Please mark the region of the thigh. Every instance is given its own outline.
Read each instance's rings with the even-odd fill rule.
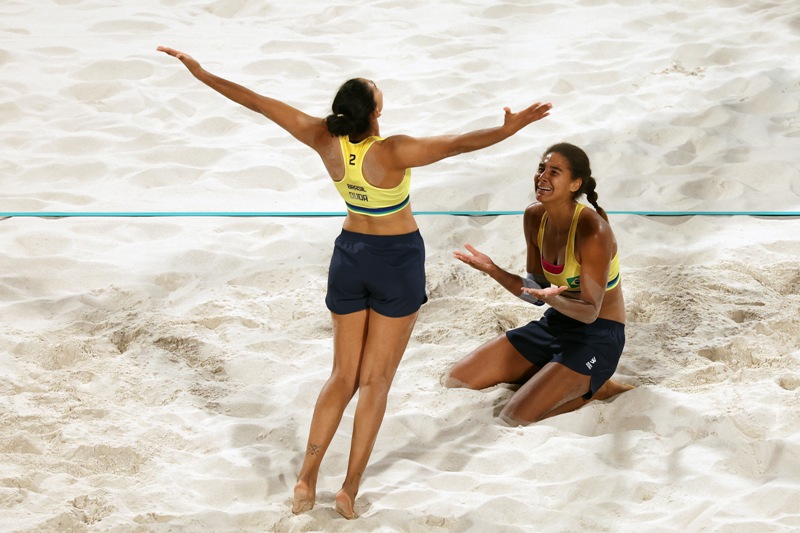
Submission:
[[[366,341],[368,314],[367,310],[341,315],[332,312],[333,330],[333,367],[332,374],[346,382],[348,387],[357,385],[361,361]]]
[[[445,377],[444,385],[448,387],[466,387],[474,389],[483,389],[501,383],[515,383],[525,381],[538,371],[539,367],[534,365],[520,354],[503,334],[487,342],[472,352],[453,366]]]
[[[418,313],[413,313],[403,317],[391,317],[385,316],[373,310],[368,310],[368,316],[367,327],[365,335],[364,350],[361,360],[360,380],[361,384],[377,379],[384,380],[391,383],[408,344]]]
[[[547,364],[524,384],[512,397],[500,415],[502,419],[511,425],[520,425],[538,421],[545,417],[552,410],[569,401],[582,396],[590,389],[590,376],[579,373],[559,363],[552,362]]]

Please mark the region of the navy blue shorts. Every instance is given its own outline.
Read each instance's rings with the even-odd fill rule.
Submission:
[[[427,301],[425,269],[425,249],[423,240],[419,231],[401,235],[388,236],[363,234],[343,230],[336,240],[329,270],[326,304],[330,311],[337,314],[348,314],[369,308],[384,316],[399,318],[413,314]]]
[[[598,319],[589,325],[568,317],[550,307],[539,320],[506,332],[507,338],[517,351],[535,366],[541,367],[551,362],[559,363],[578,373],[591,376],[590,387],[584,398],[589,399],[615,373],[625,342],[624,324],[606,319]]]

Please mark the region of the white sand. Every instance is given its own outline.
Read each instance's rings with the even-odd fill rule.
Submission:
[[[800,530],[800,268],[799,218],[711,217],[646,218],[614,214],[629,315],[628,342],[616,377],[638,388],[617,398],[522,429],[499,425],[495,415],[513,391],[504,385],[482,392],[443,389],[438,380],[450,364],[497,333],[540,314],[451,258],[450,252],[468,241],[513,271],[525,269],[520,217],[418,217],[428,248],[429,297],[390,395],[390,405],[350,523],[333,511],[333,496],[343,480],[354,405],[348,411],[322,468],[316,509],[297,517],[288,508],[317,392],[330,371],[331,323],[323,301],[328,260],[342,218],[10,218],[0,222],[0,523],[2,531],[446,531],[771,532]],[[517,109],[538,99],[554,102],[553,116],[495,147],[414,171],[415,210],[522,210],[531,198],[532,169],[546,145],[565,139],[588,149],[598,179],[601,206],[617,211],[800,211],[800,14],[795,0],[489,2],[480,1],[277,2],[152,0],[123,3],[92,0],[4,1],[0,5],[0,211],[343,211],[317,157],[276,127],[237,107],[193,80],[177,61],[154,51],[159,43],[187,50],[214,72],[323,116],[338,84],[354,75],[374,78],[386,93],[382,133],[438,134],[497,124],[505,104]]]

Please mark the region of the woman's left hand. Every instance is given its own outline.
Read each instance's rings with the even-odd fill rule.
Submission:
[[[549,299],[559,295],[563,292],[569,288],[567,286],[563,286],[557,287],[551,286],[545,288],[539,289],[523,287],[522,291],[544,302],[549,303]]]

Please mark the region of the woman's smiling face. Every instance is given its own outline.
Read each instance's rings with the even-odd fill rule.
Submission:
[[[579,189],[580,185],[580,180],[573,180],[569,162],[564,156],[556,152],[552,152],[545,155],[540,163],[535,176],[535,188],[536,198],[539,202],[559,198],[566,195],[571,198],[573,193]]]

